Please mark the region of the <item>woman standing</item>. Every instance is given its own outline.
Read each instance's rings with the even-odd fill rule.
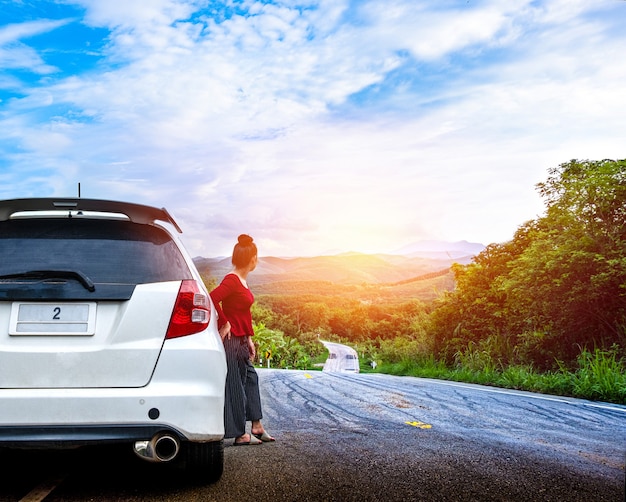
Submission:
[[[233,271],[226,275],[220,284],[210,294],[218,314],[218,328],[225,348],[228,371],[226,381],[225,408],[225,438],[235,438],[234,445],[254,445],[276,440],[265,431],[261,422],[262,413],[258,381],[258,376],[252,363],[256,355],[256,350],[252,337],[254,333],[250,309],[254,301],[254,297],[247,284],[247,275],[256,268],[258,259],[256,246],[250,236],[241,234],[234,248],[232,256]],[[251,434],[245,433],[246,421],[252,421]]]

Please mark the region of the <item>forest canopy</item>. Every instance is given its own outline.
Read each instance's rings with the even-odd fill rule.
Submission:
[[[491,244],[467,266],[455,266],[456,289],[438,300],[432,314],[430,332],[436,341],[435,350],[438,356],[448,359],[471,344],[489,347],[490,352],[508,363],[526,363],[543,368],[554,367],[559,360],[571,365],[583,349],[619,347],[624,352],[626,327],[626,161],[572,161],[549,170],[548,180],[536,185],[546,204],[546,215],[521,225],[511,241],[501,244]]]

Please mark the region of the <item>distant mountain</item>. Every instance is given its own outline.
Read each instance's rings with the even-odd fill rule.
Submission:
[[[290,258],[260,257],[257,269],[249,277],[249,283],[253,285],[284,282],[328,281],[337,284],[386,284],[407,281],[417,277],[447,269],[454,263],[466,264],[470,262],[473,256],[485,248],[481,245],[463,241],[456,243],[446,243],[434,241],[423,241],[406,247],[393,254],[374,254],[346,253],[328,256]],[[201,274],[206,277],[215,277],[218,281],[233,268],[229,258],[212,258],[196,257],[194,261]]]
[[[393,252],[395,254],[412,257],[433,258],[443,258],[447,257],[453,259],[472,257],[482,252],[485,248],[484,244],[468,242],[464,240],[455,242],[450,242],[430,240],[422,240],[405,246]]]

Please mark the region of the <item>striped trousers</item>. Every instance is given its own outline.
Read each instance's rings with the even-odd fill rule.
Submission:
[[[248,337],[240,337],[232,335],[223,339],[226,356],[227,368],[224,415],[225,427],[225,438],[235,438],[245,434],[246,421],[262,420],[262,412],[257,373],[249,358]]]

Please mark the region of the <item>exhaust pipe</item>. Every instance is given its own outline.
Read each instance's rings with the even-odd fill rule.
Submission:
[[[167,462],[172,460],[178,455],[180,448],[180,442],[177,437],[168,433],[160,433],[153,436],[149,441],[135,441],[133,449],[135,454],[144,460],[152,462]]]

